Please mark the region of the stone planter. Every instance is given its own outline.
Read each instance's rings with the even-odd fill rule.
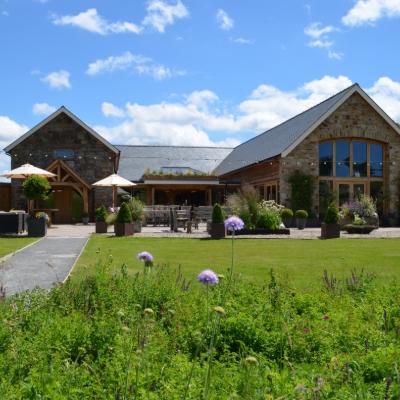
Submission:
[[[89,223],[89,217],[82,217],[82,221],[83,225],[88,225]]]
[[[340,238],[340,230],[341,228],[339,223],[335,223],[331,224],[322,223],[321,226],[321,237],[328,238]]]
[[[224,224],[225,223],[210,223],[209,234],[211,235],[211,239],[212,238],[218,239],[226,237],[226,228]]]
[[[354,219],[352,219],[341,217],[339,223],[342,231],[343,229],[344,231],[344,226],[352,224],[353,220]]]
[[[377,217],[364,217],[365,222],[366,220],[366,225],[371,225],[375,227],[375,229],[379,229],[379,218]]]
[[[289,228],[291,227],[292,219],[293,218],[282,218],[282,222],[285,226],[285,228]]]
[[[121,237],[122,236],[133,236],[134,234],[134,224],[132,223],[115,223],[114,226],[115,236]]]
[[[107,222],[103,221],[97,221],[96,224],[95,228],[95,232],[100,234],[103,233],[107,233],[108,226]]]
[[[368,234],[371,232],[375,229],[375,226],[371,225],[355,225],[349,224],[344,226],[344,229],[347,233],[352,234]]]
[[[28,226],[28,236],[31,237],[43,237],[47,235],[47,223],[45,219],[41,218],[30,218],[27,220]]]
[[[243,229],[236,232],[235,231],[235,235],[290,235],[290,229],[287,228],[283,229],[268,229],[257,228],[253,229]],[[228,235],[232,235],[232,231],[228,231]]]
[[[307,220],[306,218],[296,218],[296,221],[297,227],[299,230],[303,230],[305,228]]]
[[[137,233],[141,233],[142,229],[142,221],[135,221],[133,222],[134,226],[134,232]]]

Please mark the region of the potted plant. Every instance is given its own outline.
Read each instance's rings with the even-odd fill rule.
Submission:
[[[28,201],[33,200],[34,202],[38,200],[44,200],[48,199],[47,194],[51,187],[47,179],[38,175],[32,175],[25,180],[23,184],[23,193]],[[49,219],[48,214],[42,213],[39,214],[41,215],[45,214],[46,216],[35,216],[40,213],[32,213],[34,214],[30,214],[27,220],[28,230],[28,236],[45,236],[47,233],[47,222]]]
[[[90,215],[89,212],[82,212],[81,219],[82,217],[82,222],[84,225],[88,225],[89,223],[89,219]]]
[[[95,212],[96,228],[95,232],[98,233],[107,233],[108,224],[107,223],[107,213],[106,209],[104,205],[100,206]]]
[[[131,213],[133,221],[134,227],[134,232],[136,233],[140,233],[142,229],[142,220],[144,213],[144,208],[145,204],[137,197],[132,197],[129,202],[130,203],[127,203]]]
[[[321,226],[321,237],[330,238],[340,238],[340,224],[338,223],[340,219],[339,213],[335,203],[333,201],[328,207],[324,221]]]
[[[305,210],[297,210],[295,214],[297,227],[299,230],[303,230],[305,227],[308,214]]]
[[[293,211],[290,209],[286,208],[282,210],[281,216],[282,222],[285,226],[285,228],[290,228],[291,224],[291,221],[293,217]]]
[[[226,228],[224,224],[225,219],[224,214],[222,208],[220,204],[216,203],[213,208],[211,224],[210,223],[210,228],[209,232],[212,238],[217,238],[217,239],[226,237]]]
[[[130,236],[134,235],[134,229],[132,221],[132,216],[128,206],[126,203],[122,203],[120,210],[118,212],[114,226],[115,232],[115,236]]]

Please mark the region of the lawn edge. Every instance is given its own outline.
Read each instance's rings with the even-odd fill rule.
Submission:
[[[34,242],[27,245],[22,248],[15,251],[14,252],[7,255],[1,258],[0,259],[0,263],[4,262],[5,261],[21,251],[29,247],[34,245],[39,242],[46,237],[43,237],[35,241]]]
[[[66,277],[62,282],[63,283],[67,282],[66,281],[69,277],[76,265],[76,264],[81,256],[87,245],[92,235],[93,234],[90,234],[87,239],[84,245],[76,259],[73,265],[68,273]]]

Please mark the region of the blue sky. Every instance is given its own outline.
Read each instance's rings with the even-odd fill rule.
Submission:
[[[356,82],[396,121],[400,121],[400,25],[400,0],[252,0],[247,2],[236,0],[151,0],[147,1],[75,0],[0,0],[0,150],[63,105],[113,144],[234,146],[305,110]],[[9,157],[0,152],[0,172],[10,169]]]

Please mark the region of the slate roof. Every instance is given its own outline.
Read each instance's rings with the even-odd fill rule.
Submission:
[[[290,146],[316,122],[333,107],[354,88],[358,84],[355,84],[342,91],[317,105],[271,129],[236,147],[224,161],[217,167],[216,172],[220,176],[228,173],[248,166],[257,162],[270,159],[281,154]]]
[[[151,171],[158,171],[164,167],[183,167],[190,168],[207,173],[215,170],[220,163],[232,152],[233,148],[205,147],[159,146],[114,145],[120,152],[121,150],[118,174],[124,178],[134,182],[139,182],[146,168],[150,168]]]

